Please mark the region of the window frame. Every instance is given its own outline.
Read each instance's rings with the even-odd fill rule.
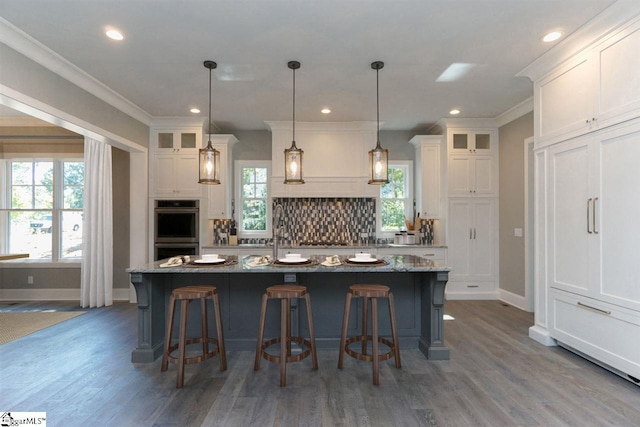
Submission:
[[[270,238],[272,233],[271,229],[272,207],[270,201],[272,200],[271,191],[271,168],[272,162],[269,160],[237,160],[234,162],[235,180],[234,184],[235,188],[234,192],[235,196],[234,202],[235,210],[234,219],[236,220],[237,228],[238,238]],[[266,207],[266,230],[262,231],[254,230],[242,230],[243,203],[242,190],[242,170],[246,168],[266,168],[267,172],[267,196],[265,197]]]
[[[51,258],[27,258],[12,262],[18,264],[32,264],[36,263],[43,266],[66,265],[80,265],[83,257],[62,257],[63,234],[61,229],[63,212],[78,212],[83,213],[85,209],[64,209],[64,175],[63,164],[69,162],[84,163],[84,155],[80,153],[75,154],[67,153],[33,157],[21,155],[8,155],[0,160],[0,185],[3,195],[0,201],[0,227],[2,231],[0,239],[0,252],[9,252],[10,238],[9,228],[10,224],[9,217],[10,212],[40,212],[44,211],[51,212],[52,231],[51,236]],[[12,184],[11,169],[11,163],[26,162],[30,163],[41,162],[53,162],[53,203],[50,209],[43,208],[25,209],[11,209],[11,188]]]
[[[388,169],[395,168],[401,168],[406,170],[405,179],[405,217],[412,217],[415,201],[413,190],[414,177],[413,170],[413,161],[409,160],[388,160]],[[398,231],[383,231],[382,228],[382,185],[381,185],[376,198],[376,209],[377,213],[376,224],[377,230],[376,237],[386,239],[393,238]]]

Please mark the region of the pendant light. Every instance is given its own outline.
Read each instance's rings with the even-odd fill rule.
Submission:
[[[389,182],[388,177],[388,150],[382,148],[380,144],[379,103],[379,82],[378,78],[379,70],[384,67],[384,62],[380,61],[376,61],[371,64],[372,69],[376,70],[376,83],[377,119],[377,143],[375,148],[369,151],[369,167],[370,175],[368,184],[379,185],[385,184]]]
[[[220,184],[219,173],[220,175],[220,152],[213,147],[211,141],[211,91],[212,70],[217,67],[217,63],[213,61],[208,60],[204,62],[204,66],[209,69],[209,105],[208,128],[208,132],[209,138],[207,146],[203,149],[199,149],[199,179],[198,183],[203,184]]]
[[[304,184],[303,175],[303,150],[297,148],[295,141],[295,70],[300,68],[301,64],[297,61],[288,61],[288,66],[293,72],[293,131],[292,144],[290,148],[284,150],[285,162],[285,177],[284,184]]]

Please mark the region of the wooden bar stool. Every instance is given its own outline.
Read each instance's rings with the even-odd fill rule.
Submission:
[[[167,371],[169,361],[178,365],[177,388],[182,388],[184,381],[184,365],[198,363],[220,354],[220,370],[224,372],[227,368],[219,297],[216,286],[190,286],[173,289],[169,302],[169,316],[165,333],[165,340],[161,371]],[[201,301],[201,322],[202,336],[195,338],[187,338],[187,330],[188,308],[190,302],[197,299]],[[217,338],[212,338],[208,336],[206,299],[211,299],[213,303],[217,334]],[[180,315],[179,338],[177,343],[171,345],[176,300],[180,301]],[[202,354],[191,357],[186,357],[186,347],[191,344],[197,344],[202,343]],[[209,344],[214,344],[215,348],[209,352]],[[177,348],[178,356],[171,355]]]
[[[286,383],[286,364],[303,360],[311,354],[312,358],[313,369],[318,369],[310,297],[305,286],[295,285],[275,285],[267,288],[262,300],[260,323],[256,352],[254,369],[259,370],[262,357],[271,362],[280,363],[280,386],[284,387]],[[309,340],[299,337],[291,337],[290,298],[304,298],[306,302],[307,318],[310,337]],[[268,299],[281,299],[281,330],[280,337],[271,339],[263,343],[267,303]],[[305,346],[305,350],[294,356],[291,352],[291,345],[292,341]],[[267,353],[266,348],[280,342],[280,356],[275,356]]]
[[[395,357],[396,368],[401,368],[400,356],[394,309],[393,296],[388,286],[374,284],[358,284],[350,286],[346,298],[341,336],[338,368],[342,370],[345,352],[358,360],[373,361],[373,385],[379,385],[379,362]],[[347,338],[347,333],[351,301],[353,297],[363,297],[363,307],[362,334],[357,336]],[[388,299],[392,338],[393,342],[378,335],[378,322],[377,301],[378,297]],[[368,307],[369,301],[371,305],[372,335],[367,335]],[[362,342],[361,353],[350,349],[349,345],[358,341]],[[382,354],[378,354],[378,343],[382,343],[389,347],[389,352]],[[367,354],[367,341],[372,342],[372,355]]]

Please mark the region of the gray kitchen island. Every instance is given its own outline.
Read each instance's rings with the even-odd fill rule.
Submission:
[[[221,300],[225,344],[228,351],[239,350],[254,350],[258,333],[261,299],[266,288],[276,284],[295,283],[306,286],[310,292],[317,347],[338,349],[346,294],[350,285],[358,283],[377,283],[389,286],[394,295],[397,326],[401,349],[418,348],[428,359],[449,360],[449,349],[444,345],[443,326],[443,312],[445,289],[450,268],[428,259],[407,255],[380,257],[383,262],[373,265],[352,265],[343,256],[340,266],[325,266],[319,263],[325,260],[325,256],[313,256],[307,265],[281,265],[273,263],[265,266],[250,266],[255,257],[249,256],[239,260],[230,257],[224,264],[212,265],[190,264],[161,268],[161,261],[127,270],[137,293],[138,317],[138,345],[132,352],[131,360],[135,363],[150,363],[162,354],[168,302],[172,289],[190,285],[212,285],[217,287]],[[305,304],[294,304],[292,300],[291,314],[293,335],[308,336],[305,321],[297,321],[306,318]],[[277,301],[269,305],[265,336],[278,336],[280,310]],[[357,335],[361,326],[362,301],[356,299],[351,311],[349,335]],[[390,336],[388,311],[383,301],[379,311],[380,335]],[[199,304],[193,304],[189,312],[189,325],[193,325],[195,334],[199,333]],[[212,324],[209,331],[215,331]]]

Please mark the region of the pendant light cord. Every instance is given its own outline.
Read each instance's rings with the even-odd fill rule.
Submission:
[[[379,123],[379,70],[377,67],[376,72],[376,90],[377,96],[376,94],[377,102],[377,145],[380,145],[380,140],[379,136],[380,132]]]
[[[209,68],[209,107],[208,124],[209,142],[211,139],[211,106],[212,78],[212,70],[213,69]]]
[[[293,70],[293,132],[292,139],[295,144],[295,67]]]

